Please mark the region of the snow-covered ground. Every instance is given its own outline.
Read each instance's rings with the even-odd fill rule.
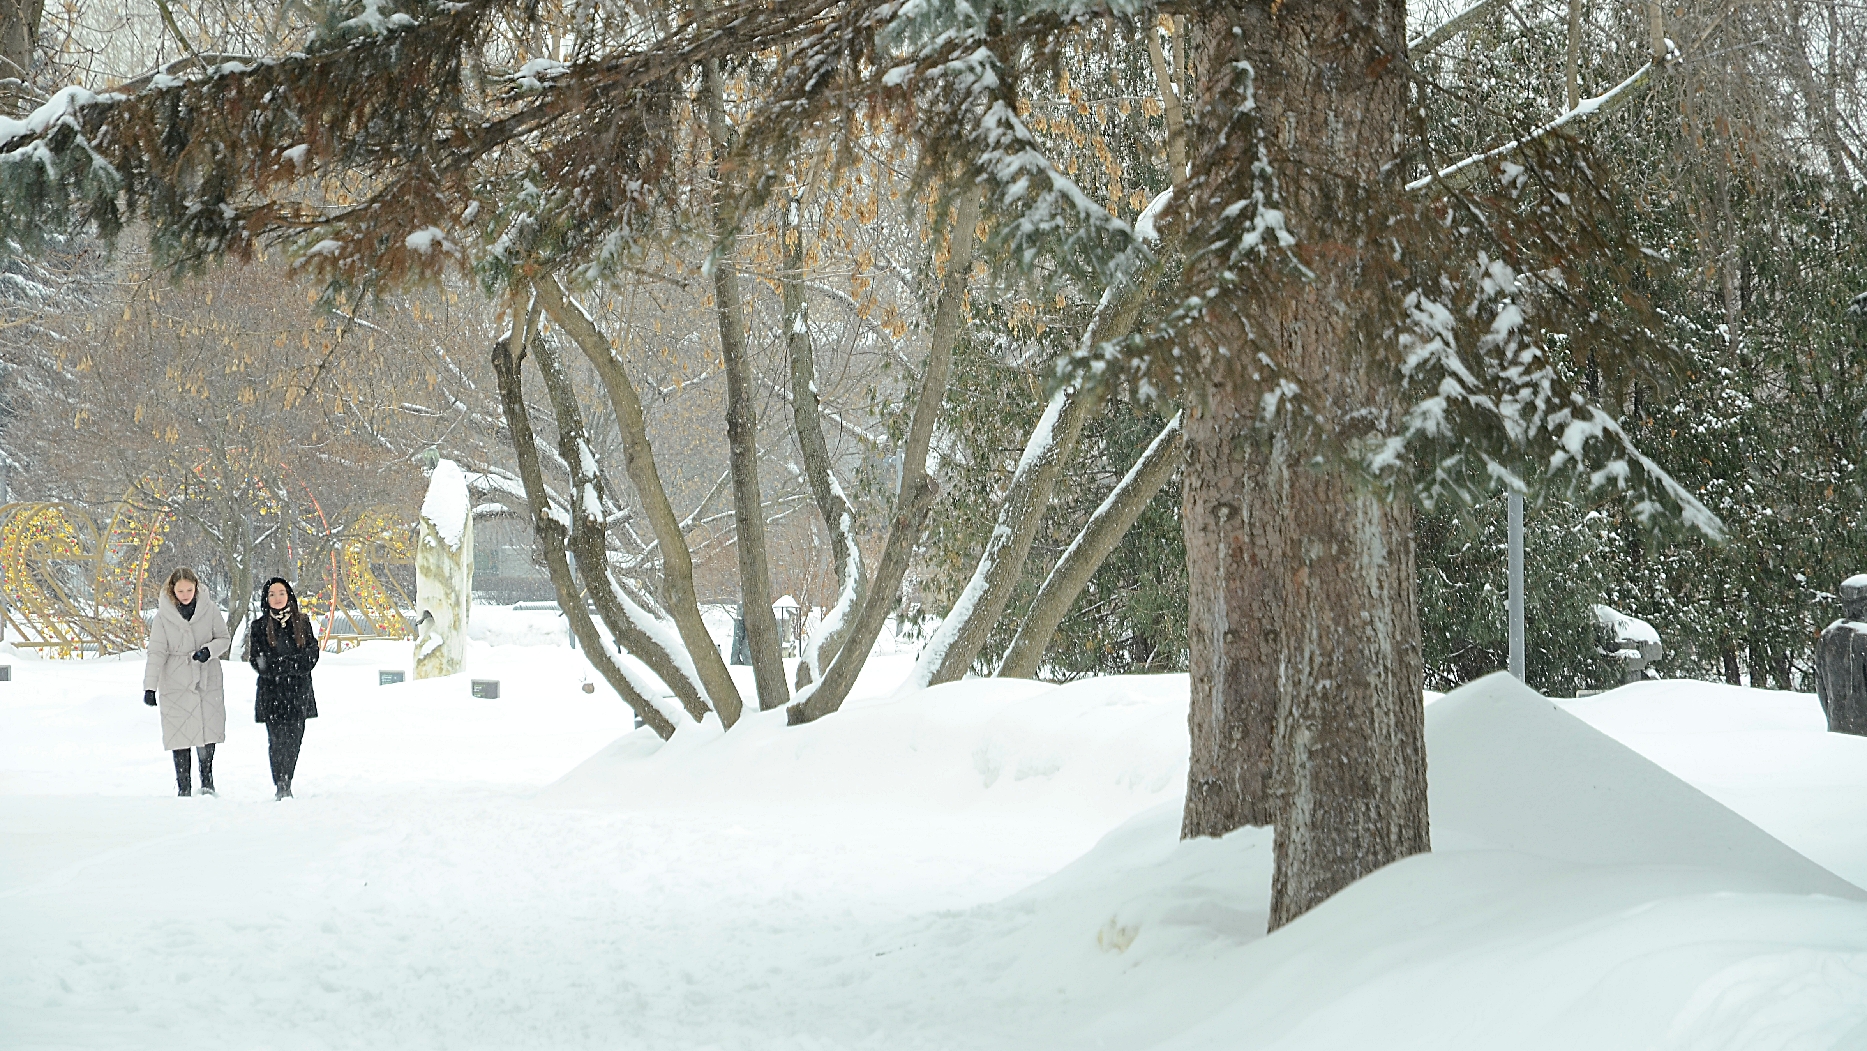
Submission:
[[[140,704],[141,660],[43,661],[0,648],[15,680],[0,685],[0,1047],[9,1048],[1255,1048],[1867,1049],[1867,897],[1852,884],[1867,884],[1867,740],[1827,735],[1813,697],[1690,683],[1649,683],[1555,705],[1496,678],[1436,700],[1428,708],[1436,853],[1383,869],[1270,938],[1263,936],[1272,844],[1260,830],[1182,844],[1177,836],[1186,760],[1184,676],[1076,683],[964,682],[890,700],[909,657],[881,658],[844,712],[806,728],[785,728],[781,712],[754,714],[730,733],[690,726],[665,746],[643,730],[548,623],[477,611],[466,677],[377,687],[377,670],[409,668],[409,645],[371,644],[325,659],[292,802],[270,801],[263,729],[250,721],[251,675],[229,668],[230,737],[216,759],[221,798],[176,799],[154,712]],[[465,678],[499,678],[501,699],[473,700]]]

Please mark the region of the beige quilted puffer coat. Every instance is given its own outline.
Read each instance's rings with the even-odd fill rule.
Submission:
[[[193,619],[185,619],[165,592],[150,630],[144,688],[156,690],[162,724],[164,748],[171,751],[225,742],[226,713],[221,662],[230,652],[230,634],[224,617],[202,587],[197,590]],[[205,662],[196,662],[192,656],[205,646],[212,656]]]

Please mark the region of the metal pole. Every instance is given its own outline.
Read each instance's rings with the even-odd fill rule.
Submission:
[[[1525,680],[1525,626],[1524,609],[1525,595],[1524,572],[1523,523],[1524,508],[1522,496],[1514,493],[1508,495],[1508,604],[1509,672],[1521,681]]]

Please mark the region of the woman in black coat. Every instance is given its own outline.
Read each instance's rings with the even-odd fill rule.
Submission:
[[[311,676],[320,656],[320,646],[309,617],[301,612],[293,589],[285,579],[276,577],[267,581],[262,593],[264,609],[248,628],[246,660],[257,672],[255,719],[267,726],[271,767],[277,801],[292,797],[291,786],[305,730],[305,721],[318,715]]]

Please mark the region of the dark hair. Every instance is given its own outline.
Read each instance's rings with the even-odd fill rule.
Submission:
[[[301,649],[309,644],[310,628],[309,618],[301,612],[295,592],[289,581],[282,577],[272,577],[264,583],[260,591],[260,619],[264,622],[269,646],[277,646],[277,621],[267,600],[272,586],[277,583],[285,588],[287,596],[286,610],[288,614],[287,619],[292,626],[295,644]]]

